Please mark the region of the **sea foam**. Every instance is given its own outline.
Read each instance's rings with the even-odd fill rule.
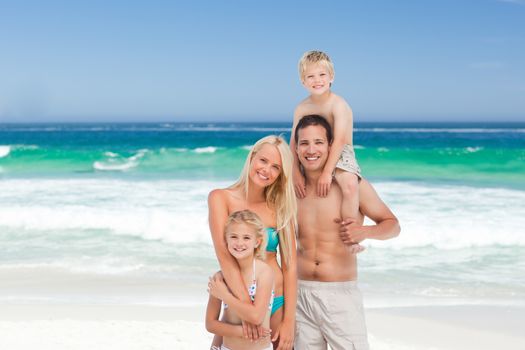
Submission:
[[[99,230],[114,235],[130,236],[173,243],[189,242],[211,244],[207,220],[207,196],[210,190],[227,186],[229,182],[217,181],[165,180],[151,181],[102,180],[91,179],[87,180],[5,180],[0,183],[0,227],[23,230],[19,232],[51,232],[67,230]],[[398,249],[431,246],[441,249],[456,249],[477,246],[525,246],[525,220],[522,215],[525,192],[518,190],[414,183],[396,182],[379,182],[374,185],[382,199],[386,202],[400,221],[402,229],[401,235],[396,239],[387,241],[367,240],[364,245]]]
[[[517,190],[494,188],[480,188],[464,186],[441,185],[432,185],[421,183],[386,182],[374,184],[380,195],[398,217],[402,228],[401,234],[397,239],[384,241],[367,240],[366,244],[372,246],[398,248],[433,246],[440,249],[455,249],[473,247],[498,245],[509,246],[525,246],[525,220],[522,215],[525,192]]]
[[[6,157],[10,153],[11,149],[11,146],[7,145],[0,145],[0,158]]]
[[[139,151],[132,156],[127,158],[123,157],[116,153],[112,152],[105,152],[104,154],[108,159],[101,161],[95,161],[93,164],[93,168],[97,170],[104,171],[126,171],[136,167],[139,165],[139,160],[148,152],[147,148]]]
[[[210,147],[200,147],[195,149],[194,152],[197,153],[215,153],[217,151],[218,147],[208,146]]]

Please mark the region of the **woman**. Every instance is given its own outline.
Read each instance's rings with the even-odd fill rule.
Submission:
[[[290,350],[293,345],[295,322],[296,292],[296,251],[295,230],[297,205],[292,180],[292,154],[285,140],[277,136],[268,136],[261,139],[252,147],[238,181],[228,188],[213,190],[208,197],[209,213],[209,223],[216,254],[227,284],[235,296],[243,300],[249,300],[248,292],[245,287],[237,263],[228,251],[224,239],[224,229],[227,218],[232,212],[248,209],[254,212],[263,220],[268,236],[266,263],[273,268],[275,279],[275,297],[270,324],[272,331],[272,341],[279,341],[275,349]],[[221,340],[215,337],[213,345],[220,346]],[[257,328],[252,325],[247,327],[249,334]],[[280,252],[280,267],[277,258],[277,244]]]

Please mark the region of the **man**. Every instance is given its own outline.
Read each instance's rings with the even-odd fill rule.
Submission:
[[[398,220],[378,196],[372,186],[364,179],[359,182],[359,216],[356,222],[346,222],[341,220],[340,215],[342,196],[339,186],[331,186],[328,195],[323,198],[316,195],[317,181],[322,172],[328,156],[332,135],[330,125],[322,116],[312,115],[302,118],[296,126],[294,138],[299,161],[304,171],[306,182],[306,196],[298,201],[298,297],[297,304],[295,348],[300,350],[325,349],[328,343],[333,350],[358,350],[369,349],[363,310],[362,298],[357,285],[357,264],[356,253],[362,249],[359,243],[366,239],[388,239],[397,236],[400,231]],[[362,226],[365,215],[376,223],[371,226]]]

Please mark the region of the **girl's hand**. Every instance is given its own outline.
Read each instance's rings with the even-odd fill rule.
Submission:
[[[212,277],[209,278],[208,289],[208,291],[210,294],[218,299],[223,300],[228,296],[232,294],[230,292],[222,277],[222,275],[217,274]]]

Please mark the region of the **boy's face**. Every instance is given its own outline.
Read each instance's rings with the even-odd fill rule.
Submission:
[[[333,76],[325,65],[318,63],[312,63],[307,65],[304,73],[302,82],[303,86],[307,89],[310,94],[315,95],[320,95],[326,92],[330,89],[330,85],[333,81]]]

